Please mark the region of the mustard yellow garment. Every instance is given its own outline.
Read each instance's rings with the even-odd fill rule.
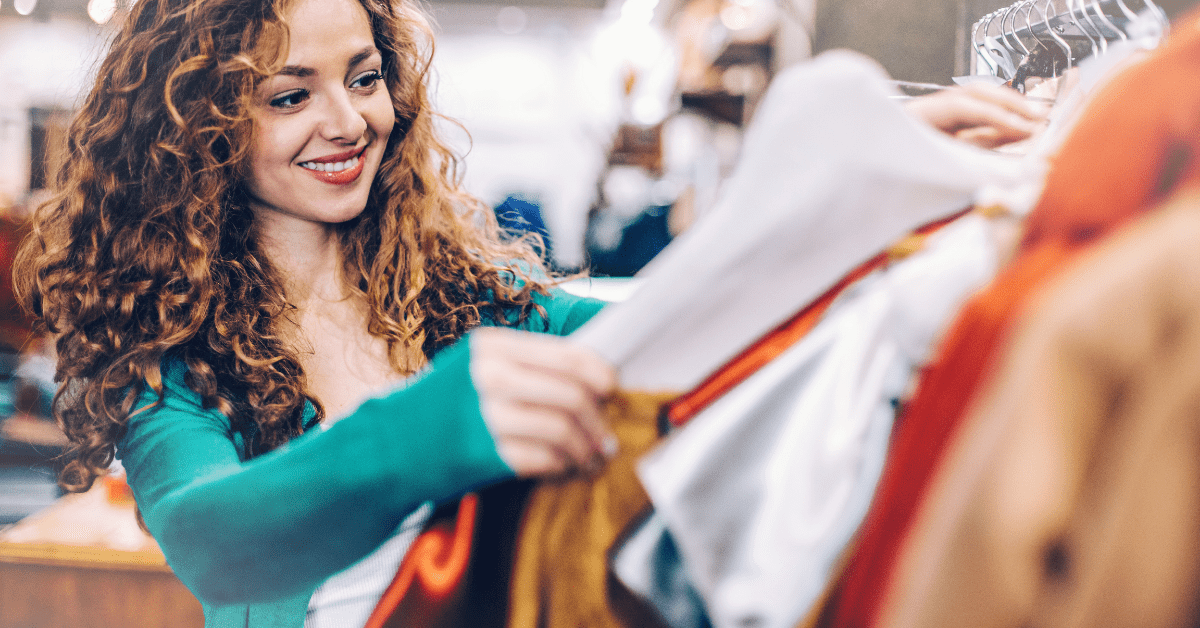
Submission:
[[[573,627],[651,627],[660,625],[655,613],[625,591],[608,572],[609,549],[650,509],[650,503],[635,473],[635,462],[659,440],[659,418],[673,394],[621,393],[605,408],[613,430],[621,444],[620,453],[596,476],[540,483],[530,496],[518,535],[510,589],[509,628]]]

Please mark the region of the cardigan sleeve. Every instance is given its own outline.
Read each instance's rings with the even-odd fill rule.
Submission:
[[[148,390],[143,399],[145,410],[132,416],[117,449],[145,522],[176,574],[199,599],[211,604],[264,602],[314,589],[321,581],[363,557],[386,539],[405,515],[424,501],[448,501],[474,488],[511,477],[480,414],[478,395],[470,377],[470,343],[462,341],[437,355],[427,372],[402,389],[364,402],[357,410],[324,430],[313,430],[278,449],[248,461],[243,459],[240,441],[224,414],[202,407],[198,396],[184,385],[181,365],[167,368],[163,400]],[[526,323],[526,327],[566,335],[598,310],[601,303],[556,292],[542,303],[548,319]]]
[[[469,376],[469,344],[464,342],[442,353],[424,376],[401,390],[363,403],[356,411],[325,430],[314,430],[269,453],[244,462],[224,415],[201,407],[195,394],[181,389],[182,378],[172,377],[164,401],[131,418],[119,452],[146,523],[179,578],[202,600],[216,604],[266,601],[310,589],[371,551],[393,531],[404,515],[426,500],[445,501],[476,487],[513,475],[498,454],[479,410],[478,398]]]

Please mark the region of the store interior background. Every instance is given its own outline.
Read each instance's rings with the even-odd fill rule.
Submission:
[[[448,125],[447,134],[467,155],[466,182],[470,190],[495,207],[511,196],[539,205],[551,238],[555,265],[570,270],[586,268],[584,236],[589,210],[597,204],[599,183],[608,165],[629,163],[649,165],[646,179],[627,172],[617,176],[613,200],[618,223],[648,205],[670,205],[690,186],[695,190],[695,210],[711,202],[719,181],[736,160],[738,132],[745,121],[711,113],[721,95],[746,98],[750,109],[772,73],[824,49],[849,46],[876,58],[897,79],[946,83],[963,70],[963,25],[1002,3],[977,0],[709,0],[526,0],[522,3],[486,0],[471,2],[428,2],[438,39],[435,59],[437,104],[445,114],[461,122],[471,135]],[[22,211],[45,181],[45,170],[73,108],[89,81],[105,42],[128,8],[124,0],[0,0],[0,209]],[[648,150],[636,133],[620,135],[622,124],[631,131],[655,129],[662,157],[635,154]],[[698,104],[681,96],[704,93],[714,102]],[[760,47],[745,46],[728,59],[730,46],[749,43]],[[621,136],[639,145],[615,146]]]
[[[499,212],[506,226],[519,231],[544,225],[550,263],[559,270],[620,278],[631,276],[714,203],[722,182],[737,162],[742,132],[773,75],[826,49],[851,48],[873,57],[896,79],[944,84],[967,71],[966,38],[971,21],[1004,4],[1003,0],[522,0],[430,1],[425,2],[436,37],[433,82],[436,106],[454,123],[443,124],[446,136],[465,157],[465,186]],[[107,42],[131,7],[130,0],[0,0],[0,228],[0,274],[7,275],[22,221],[42,198],[73,110],[92,81]],[[62,440],[51,423],[21,423],[2,418],[28,411],[43,415],[53,387],[51,361],[45,360],[14,374],[20,352],[34,343],[6,284],[0,286],[0,448],[0,525],[12,523],[52,503],[60,494],[52,478]],[[616,299],[627,293],[620,281],[591,283],[594,295]]]
[[[627,278],[714,205],[722,183],[737,162],[742,133],[774,74],[830,48],[849,48],[871,56],[897,80],[946,85],[970,71],[970,26],[981,16],[1008,3],[1004,0],[519,0],[420,0],[428,10],[436,39],[433,82],[436,107],[452,121],[442,125],[446,136],[464,157],[466,188],[496,210],[505,226],[516,231],[545,227],[549,262],[558,270],[618,278],[612,291],[601,280],[590,284],[595,296],[621,298]],[[44,194],[73,110],[89,86],[106,44],[136,0],[0,0],[0,275],[7,276],[22,222]],[[49,421],[34,426],[42,432],[18,434],[7,417],[29,410],[45,419],[54,364],[48,359],[14,374],[21,352],[35,343],[5,281],[0,287],[0,525],[15,522],[59,497],[52,475],[62,438]],[[1188,1],[1162,3],[1172,15]]]
[[[722,183],[737,162],[742,133],[774,74],[825,50],[850,47],[875,59],[896,79],[946,85],[967,72],[969,26],[983,14],[1008,4],[1007,0],[522,0],[426,1],[436,37],[433,81],[436,107],[457,124],[445,123],[445,135],[464,156],[466,188],[500,213],[505,225],[518,230],[544,222],[551,264],[562,271],[629,277],[714,204]],[[27,359],[38,342],[14,303],[8,281],[14,248],[29,210],[42,199],[72,112],[92,81],[106,43],[129,10],[131,0],[0,0],[0,276],[0,456],[0,546],[5,527],[61,501],[54,477],[65,442],[48,416],[47,400],[54,390],[52,358]],[[43,577],[74,592],[77,607],[58,606],[51,622],[95,612],[66,572],[0,557],[0,608],[36,608],[3,582],[42,587]],[[169,626],[182,591],[166,571],[141,573],[136,570],[104,580],[114,587],[95,598],[114,609],[112,599],[135,595],[140,606],[159,598],[158,620]],[[66,535],[98,547],[142,542],[127,503],[128,521],[123,528],[66,520]],[[93,569],[106,555],[88,553],[78,564]],[[524,227],[506,217],[525,216]]]
[[[775,73],[829,49],[848,48],[871,56],[896,80],[945,85],[970,72],[970,26],[983,15],[1011,3],[1007,0],[421,0],[431,14],[436,41],[433,82],[436,108],[448,117],[444,134],[464,156],[466,188],[498,211],[503,225],[518,231],[544,223],[549,262],[560,271],[613,277],[617,288],[715,203],[722,183],[737,163],[742,134]],[[61,534],[90,549],[70,559],[3,553],[5,543],[17,547],[10,533],[28,516],[65,501],[54,480],[65,444],[47,411],[53,388],[53,359],[43,352],[12,297],[9,279],[13,252],[29,211],[43,198],[73,111],[92,81],[106,44],[135,0],[0,0],[0,327],[0,628],[9,616],[40,617],[46,626],[77,625],[71,617],[98,617],[97,608],[132,612],[138,619],[98,625],[193,626],[198,608],[133,521],[132,505],[117,483],[100,485],[102,509],[63,519]],[[53,609],[18,591],[14,582],[42,597],[54,589]],[[1173,0],[1163,4],[1171,14],[1194,0]],[[79,575],[105,569],[104,580]],[[110,515],[120,510],[125,518],[113,525]],[[619,298],[620,290],[594,294]],[[80,589],[82,581],[101,589]]]

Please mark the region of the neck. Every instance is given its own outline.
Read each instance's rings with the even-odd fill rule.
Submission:
[[[342,279],[342,267],[337,234],[331,225],[302,221],[280,220],[260,214],[259,234],[260,245],[275,268],[281,273],[287,298],[296,307],[303,310],[307,304],[317,301],[329,302],[344,299],[347,295]]]

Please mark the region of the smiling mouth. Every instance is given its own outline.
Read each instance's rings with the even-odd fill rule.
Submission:
[[[318,160],[302,162],[297,165],[322,182],[335,185],[347,185],[357,180],[364,170],[364,154],[367,147],[363,147],[357,153],[343,160],[337,161],[322,161]]]
[[[311,161],[298,164],[303,168],[317,172],[340,172],[351,169],[361,161],[361,154],[345,161],[330,163],[320,163]]]

